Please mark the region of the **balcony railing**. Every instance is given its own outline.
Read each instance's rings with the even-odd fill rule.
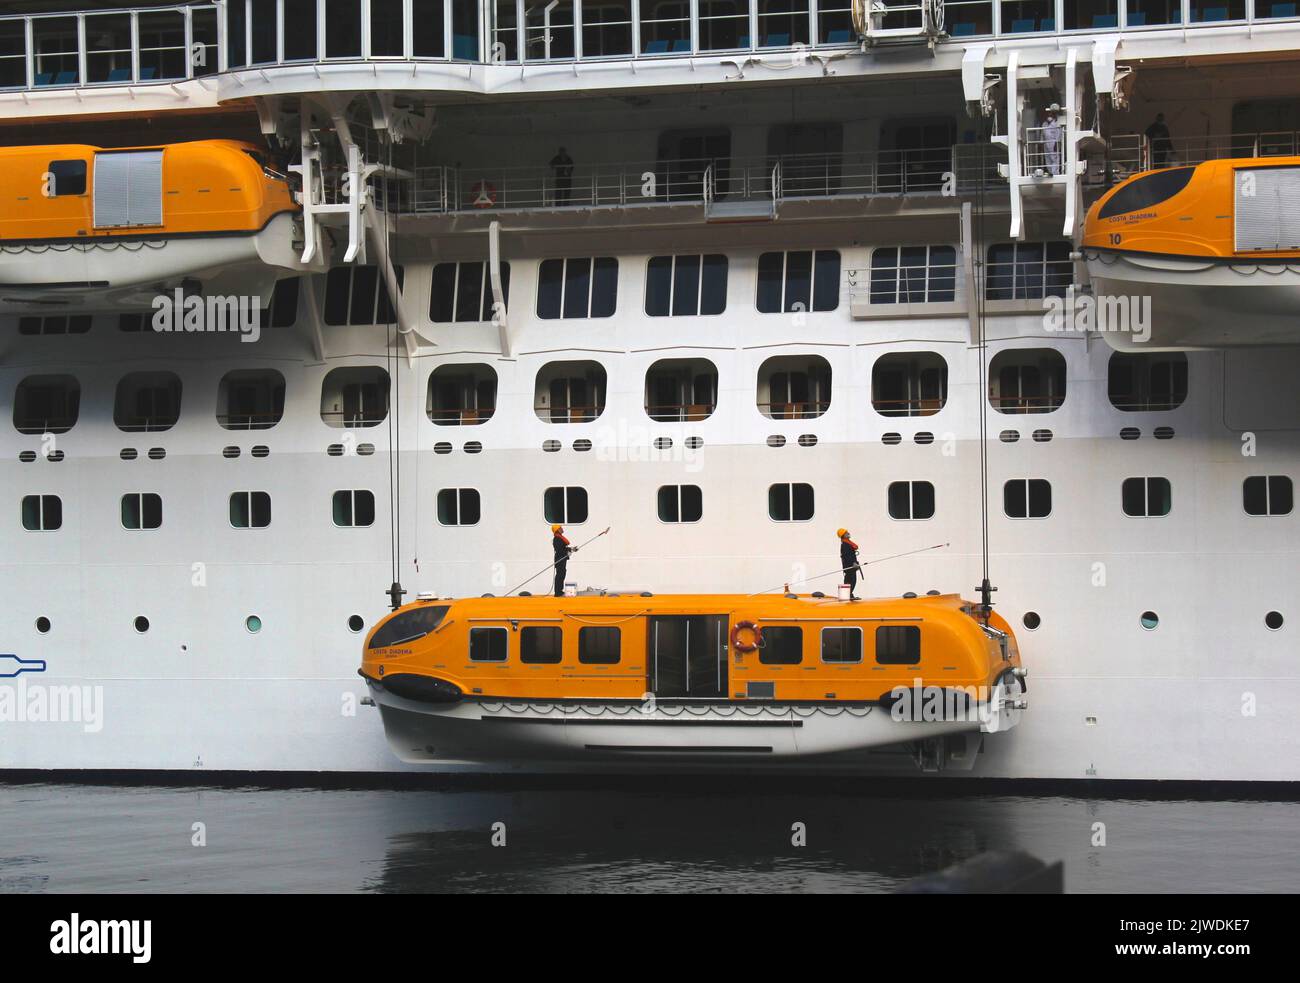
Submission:
[[[712,403],[679,403],[675,404],[647,404],[645,408],[648,416],[656,422],[699,422],[707,419],[714,413],[716,406]]]
[[[1277,131],[1191,137],[1175,137],[1151,140],[1142,134],[1117,135],[1110,139],[1108,157],[1112,173],[1118,179],[1140,171],[1195,164],[1217,159],[1292,156],[1300,155],[1300,131]]]
[[[728,158],[667,160],[575,166],[572,175],[564,178],[545,166],[477,167],[416,166],[413,179],[390,182],[386,197],[393,212],[419,214],[522,209],[704,203],[707,196],[716,201],[787,200],[854,196],[943,194],[949,187],[957,193],[1006,186],[995,168],[1005,157],[1005,149],[985,144],[967,144],[943,149],[885,151],[872,154],[790,155],[752,160]]]

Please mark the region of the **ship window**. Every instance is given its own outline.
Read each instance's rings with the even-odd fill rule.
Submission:
[[[370,57],[404,57],[404,42],[403,0],[369,0],[370,26]]]
[[[612,316],[616,308],[618,269],[618,260],[607,257],[588,258],[548,259],[540,263],[537,302],[537,316],[542,319],[601,318]]]
[[[226,430],[259,430],[272,428],[281,420],[284,411],[285,381],[283,375],[278,370],[236,370],[226,374],[219,384],[217,422]]]
[[[121,521],[123,528],[130,530],[148,530],[160,528],[162,522],[162,499],[157,493],[131,493],[121,496]]]
[[[54,336],[72,334],[84,334],[90,331],[93,320],[92,315],[72,315],[30,316],[19,318],[19,334],[29,336]]]
[[[951,302],[955,300],[956,266],[956,251],[953,246],[878,247],[873,251],[871,262],[870,300],[871,304],[909,304]]]
[[[1180,0],[1126,0],[1126,22],[1128,27],[1154,26],[1180,23],[1182,13]],[[1243,130],[1234,128],[1229,132],[1242,134]]]
[[[229,500],[229,514],[231,526],[238,529],[269,527],[271,520],[271,499],[269,493],[259,491],[233,492]]]
[[[822,661],[828,663],[860,663],[862,659],[863,640],[861,627],[828,627],[821,630]]]
[[[985,280],[985,295],[987,300],[1039,300],[1049,296],[1063,297],[1073,278],[1073,267],[1069,256],[1071,249],[1070,243],[1062,241],[993,244],[988,247]]]
[[[334,524],[339,527],[369,527],[375,522],[375,500],[373,492],[366,490],[341,490],[333,493],[332,506]]]
[[[1014,479],[1004,483],[1004,511],[1009,518],[1044,518],[1051,514],[1052,496],[1050,481],[1043,479]]]
[[[760,46],[781,48],[809,43],[809,0],[757,0],[758,10],[758,40]]]
[[[437,517],[440,524],[446,526],[468,526],[477,524],[481,517],[481,502],[478,490],[471,488],[448,488],[439,490],[437,497]]]
[[[1196,168],[1189,166],[1161,170],[1132,180],[1116,191],[1102,206],[1098,214],[1099,220],[1155,206],[1182,191],[1190,181]]]
[[[159,432],[168,430],[177,423],[180,410],[182,387],[180,378],[171,372],[138,372],[125,375],[117,385],[114,410],[114,423],[123,432]]]
[[[670,485],[659,487],[657,497],[658,517],[660,521],[672,523],[692,523],[700,521],[702,517],[702,493],[699,486],[691,485]]]
[[[445,39],[445,0],[413,0],[412,19],[412,55],[417,58],[442,58],[446,56]]]
[[[0,88],[20,88],[26,86],[26,55],[27,49],[25,20],[21,18],[0,21]]]
[[[1115,408],[1127,412],[1172,410],[1182,405],[1188,395],[1188,362],[1184,353],[1135,353],[1116,352],[1111,355],[1108,365],[1108,393],[1110,401]]]
[[[1269,611],[1265,617],[1265,624],[1269,631],[1276,631],[1280,630],[1284,623],[1284,617],[1279,611]],[[48,630],[48,627],[44,630]]]
[[[262,328],[283,328],[292,327],[296,322],[301,278],[293,277],[277,281],[267,306],[259,310],[259,323]]]
[[[1245,0],[1189,0],[1190,21],[1195,23],[1202,22],[1212,22],[1245,19],[1246,11]]]
[[[643,54],[688,53],[692,50],[691,41],[690,4],[684,0],[643,0],[640,10],[640,28]]]
[[[586,626],[579,629],[579,662],[585,664],[616,664],[620,661],[621,639],[621,630],[615,626]]]
[[[1001,12],[1002,34],[1017,33],[1046,32],[1055,30],[1054,3],[1050,0],[1001,0]]]
[[[441,426],[477,425],[487,422],[494,415],[497,392],[497,374],[490,366],[485,364],[447,364],[438,367],[431,373],[428,387],[426,411],[431,421]]]
[[[535,389],[535,413],[546,423],[579,423],[595,421],[601,414],[605,407],[606,371],[599,363],[587,361],[548,362],[537,374]]]
[[[596,6],[585,2],[582,9],[582,41],[584,57],[605,57],[632,54],[632,12],[630,0],[607,0]]]
[[[933,484],[928,481],[899,481],[890,483],[887,491],[888,513],[891,518],[898,520],[924,520],[932,518],[935,513],[935,492]]]
[[[838,307],[840,291],[840,253],[833,250],[764,253],[760,256],[756,305],[760,313],[832,311]]]
[[[375,266],[338,266],[329,272],[326,279],[324,316],[325,324],[333,326],[349,325],[360,326],[392,324],[396,319],[388,289]],[[404,283],[404,266],[396,266],[395,271],[400,291]]]
[[[503,627],[472,627],[469,633],[469,657],[472,662],[506,662],[508,655],[509,630]]]
[[[647,267],[645,309],[647,316],[679,316],[716,315],[725,311],[728,270],[728,260],[724,254],[660,256],[649,259]]]
[[[992,0],[948,0],[944,3],[948,34],[955,38],[963,38],[978,35],[988,35],[993,33],[992,24]]]
[[[494,311],[495,300],[492,289],[489,264],[485,262],[439,263],[433,267],[430,318],[436,323],[495,322]],[[503,263],[501,272],[503,304],[508,302],[510,278],[509,263]]]
[[[559,664],[562,660],[562,630],[558,627],[547,627],[527,626],[520,629],[520,661],[525,664]]]
[[[368,649],[386,648],[415,641],[434,631],[442,622],[449,609],[448,605],[422,605],[420,607],[397,614],[378,628],[368,643]]]
[[[14,400],[13,423],[19,433],[36,435],[45,433],[60,434],[68,432],[76,424],[79,413],[80,385],[74,377],[65,375],[51,376],[31,376],[20,382],[16,390]]]
[[[22,498],[21,511],[23,527],[30,531],[54,531],[62,526],[62,505],[60,497],[51,495],[29,495]]]
[[[380,424],[387,418],[389,410],[389,376],[383,368],[375,366],[360,366],[334,369],[327,374],[322,384],[321,407],[321,419],[332,427],[349,429],[368,428]]]
[[[493,57],[503,61],[517,61],[519,56],[519,26],[516,0],[495,0],[495,16],[493,26]],[[584,27],[588,15],[584,9]]]
[[[875,641],[877,665],[916,665],[921,661],[920,644],[920,627],[911,625],[888,625],[877,627]]]
[[[771,484],[768,493],[768,505],[769,517],[775,521],[807,521],[813,519],[815,498],[813,486],[805,483]]]
[[[162,204],[162,176],[163,150],[97,152],[95,156],[93,193],[94,228],[127,228],[161,226],[163,221]]]
[[[931,352],[893,353],[882,356],[875,362],[872,372],[872,405],[879,414],[888,417],[912,417],[933,415],[941,410],[946,403],[948,384],[948,368],[945,360],[941,355]]]
[[[361,0],[331,0],[329,7],[329,15],[326,19],[326,58],[358,58],[362,55],[361,49],[362,31]]]
[[[86,194],[87,164],[85,160],[55,160],[48,165],[49,181],[49,197],[78,196]]]
[[[999,352],[991,361],[989,372],[989,398],[993,407],[1000,412],[1010,414],[1030,414],[1051,412],[1062,406],[1066,393],[1066,361],[1059,351],[1051,349],[1016,349]]]
[[[751,47],[749,25],[749,0],[699,0],[698,28],[699,34],[699,50],[704,51],[725,50]]]
[[[580,524],[588,520],[588,498],[586,489],[581,487],[550,487],[544,491],[544,518],[548,523],[571,524]]]
[[[1125,479],[1122,485],[1122,503],[1124,513],[1129,516],[1140,517],[1160,517],[1168,515],[1171,510],[1171,486],[1168,479],[1161,477],[1136,477]]]
[[[763,625],[762,630],[762,644],[759,650],[759,664],[770,665],[797,665],[801,663],[803,655],[802,628],[795,626]]]
[[[184,15],[179,11],[141,11],[137,14],[139,43],[140,81],[186,78],[189,53],[186,48]],[[270,60],[274,60],[274,42],[272,39],[272,56]],[[272,13],[272,32],[274,32],[274,13]]]
[[[818,418],[830,408],[832,393],[832,370],[829,362],[819,354],[798,356],[775,356],[766,360],[759,369],[757,391],[757,407],[766,418],[782,420]]]
[[[1243,507],[1247,514],[1257,516],[1277,516],[1290,514],[1293,507],[1293,484],[1290,476],[1248,476],[1243,483]]]
[[[317,31],[317,0],[283,0],[283,56],[285,61],[314,61],[319,59]],[[260,17],[268,26],[255,25],[255,32],[268,31],[274,46],[275,12],[273,3],[270,10]],[[258,57],[257,61],[274,59],[273,49],[268,58]]]
[[[33,43],[33,59],[36,85],[80,85],[78,45],[78,22],[76,17],[34,17],[30,19]]]
[[[647,372],[645,384],[645,409],[650,418],[658,422],[697,422],[710,418],[716,407],[718,380],[717,367],[708,359],[665,359],[654,363]]]

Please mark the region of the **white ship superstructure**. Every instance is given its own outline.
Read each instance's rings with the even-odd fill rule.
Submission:
[[[86,244],[0,240],[0,567],[0,652],[46,665],[0,681],[0,770],[399,771],[356,671],[366,630],[388,610],[388,584],[445,597],[504,593],[549,562],[552,522],[581,539],[612,527],[568,566],[580,585],[693,592],[834,589],[838,527],[851,527],[867,560],[946,542],[949,547],[865,568],[866,594],[973,593],[982,578],[981,500],[987,491],[989,559],[998,611],[1016,627],[1031,703],[1014,733],[987,745],[968,774],[1005,778],[1290,781],[1300,779],[1296,477],[1300,467],[1300,322],[1278,322],[1271,347],[1237,343],[1143,349],[1141,297],[1123,338],[1077,319],[1091,288],[1079,245],[1087,205],[1119,179],[1151,167],[1300,155],[1300,17],[1295,4],[1255,0],[975,0],[856,4],[846,0],[604,0],[600,4],[399,0],[232,0],[187,6],[18,3],[0,22],[0,145],[138,148],[222,138],[264,145],[268,172],[287,175],[302,207],[266,274],[213,282],[268,304],[251,331],[154,330],[155,309],[93,288],[33,287],[32,272],[86,263]],[[30,701],[69,702],[71,689],[102,710],[102,720],[31,720]],[[181,302],[217,289],[161,268],[149,293]],[[862,771],[914,767],[911,749],[855,762]],[[40,190],[0,173],[0,195],[19,200]]]

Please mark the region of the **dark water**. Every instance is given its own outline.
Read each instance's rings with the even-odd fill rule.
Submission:
[[[289,790],[0,784],[0,892],[146,892],[675,891],[890,891],[905,881],[989,849],[1020,849],[1046,860],[1063,860],[1069,892],[1292,892],[1300,888],[1300,803],[1264,801],[1148,801],[1040,796],[951,795],[883,796],[835,787],[682,789],[648,778],[644,789],[436,790]],[[493,846],[493,825],[504,822],[505,846]],[[796,822],[806,830],[806,847],[791,844]],[[195,823],[202,823],[207,845],[194,845]],[[1105,845],[1094,845],[1098,823],[1104,824]]]

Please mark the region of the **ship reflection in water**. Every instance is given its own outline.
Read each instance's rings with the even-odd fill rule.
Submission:
[[[292,790],[31,785],[0,785],[0,892],[417,892],[892,891],[907,880],[991,849],[1020,849],[1047,861],[1063,860],[1067,892],[1170,892],[1293,891],[1300,887],[1300,857],[1292,848],[1300,804],[1292,801],[1176,801],[898,792],[875,796],[864,783],[843,782],[721,786],[646,779],[648,790],[536,787],[507,790]]]

